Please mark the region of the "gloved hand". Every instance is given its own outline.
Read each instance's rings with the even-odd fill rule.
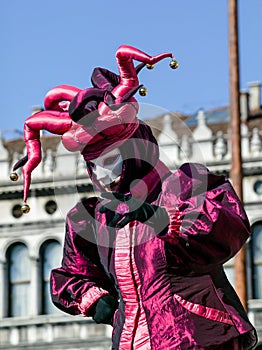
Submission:
[[[134,198],[130,194],[127,195],[115,192],[111,193],[109,192],[105,192],[101,194],[102,197],[111,200],[100,208],[100,212],[104,213],[109,210],[114,212],[115,214],[112,219],[108,224],[109,227],[114,227],[118,229],[122,228],[130,222],[136,220],[154,227],[156,231],[160,232],[169,225],[169,217],[166,210],[164,208],[145,202],[139,200]]]
[[[115,298],[110,295],[106,295],[102,297],[96,302],[96,303],[94,307],[94,311],[92,316],[94,321],[99,324],[101,323],[106,324],[108,324],[112,325],[112,324],[114,313],[117,307],[117,302]]]

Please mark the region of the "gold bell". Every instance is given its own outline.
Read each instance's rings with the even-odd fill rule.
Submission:
[[[29,205],[25,203],[21,206],[21,211],[25,214],[29,213],[30,209]]]
[[[10,180],[13,181],[17,181],[18,179],[19,178],[17,173],[16,172],[12,172],[10,175]]]
[[[154,68],[154,64],[146,64],[147,69],[153,69]]]
[[[142,86],[139,90],[139,94],[142,96],[146,96],[148,91],[146,87]]]
[[[173,59],[174,60],[171,60],[169,64],[171,69],[177,69],[179,65],[178,62],[179,61],[177,61]]]

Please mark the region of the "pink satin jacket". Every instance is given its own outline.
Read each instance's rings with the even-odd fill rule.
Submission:
[[[51,276],[51,286],[53,302],[62,310],[73,315],[80,314],[87,316],[92,305],[103,295],[110,294],[119,299],[119,306],[115,313],[113,322],[112,349],[137,350],[241,349],[250,349],[256,344],[256,333],[247,316],[234,290],[226,278],[222,265],[237,253],[250,235],[249,222],[241,204],[228,180],[224,177],[212,174],[204,166],[197,164],[185,164],[163,181],[162,189],[154,203],[166,208],[170,217],[170,225],[159,233],[149,226],[136,221],[120,230],[109,229],[106,225],[106,214],[99,213],[100,199],[96,197],[89,198],[78,204],[69,212],[67,218],[64,256],[61,267],[53,270]],[[177,209],[180,213],[182,224],[179,230],[172,219]]]

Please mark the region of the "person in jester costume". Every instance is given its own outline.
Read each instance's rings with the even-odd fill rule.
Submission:
[[[31,178],[31,173],[41,160],[40,130],[45,129],[52,133],[61,135],[64,146],[72,152],[80,151],[85,160],[87,169],[96,191],[96,195],[83,199],[68,212],[66,220],[64,251],[61,266],[51,271],[51,291],[53,303],[61,310],[72,315],[92,317],[95,322],[112,325],[112,349],[131,350],[220,350],[253,349],[257,340],[256,333],[235,291],[227,279],[222,265],[238,252],[250,235],[250,228],[247,216],[241,203],[227,178],[213,174],[203,165],[195,163],[186,163],[172,173],[160,159],[158,145],[150,127],[137,117],[139,105],[134,96],[143,86],[139,84],[138,73],[145,65],[149,68],[166,58],[171,58],[171,67],[176,68],[177,64],[171,52],[151,56],[131,46],[121,45],[116,52],[119,75],[104,68],[94,68],[91,80],[93,86],[83,90],[72,86],[62,85],[49,91],[44,99],[45,110],[31,116],[25,120],[25,141],[28,154],[14,166],[14,171],[22,165],[24,181],[24,212],[29,211],[27,199]],[[136,68],[133,60],[141,62]]]

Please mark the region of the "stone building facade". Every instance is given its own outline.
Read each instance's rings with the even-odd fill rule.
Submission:
[[[19,349],[56,349],[101,350],[110,349],[111,326],[96,325],[91,319],[66,315],[55,308],[51,302],[49,292],[49,272],[55,266],[59,266],[61,260],[64,235],[64,224],[66,212],[81,198],[92,195],[94,191],[86,172],[85,165],[79,154],[66,151],[61,144],[59,137],[43,133],[41,139],[43,151],[43,161],[34,172],[28,202],[31,208],[30,214],[25,215],[21,214],[22,184],[21,178],[15,183],[10,182],[9,175],[11,167],[25,153],[23,140],[20,136],[8,140],[3,133],[0,143],[0,308],[0,350]],[[247,254],[246,265],[247,269],[248,303],[249,317],[255,325],[262,343],[262,128],[261,83],[251,83],[247,92],[241,92],[241,120],[243,175],[243,200],[251,224],[253,235],[246,245]],[[187,116],[176,113],[168,113],[147,121],[151,126],[160,145],[161,158],[173,171],[186,161],[203,163],[212,171],[229,176],[231,167],[229,116],[227,106],[208,111],[200,110],[194,115]],[[225,266],[230,281],[234,284],[234,268],[232,259]]]

